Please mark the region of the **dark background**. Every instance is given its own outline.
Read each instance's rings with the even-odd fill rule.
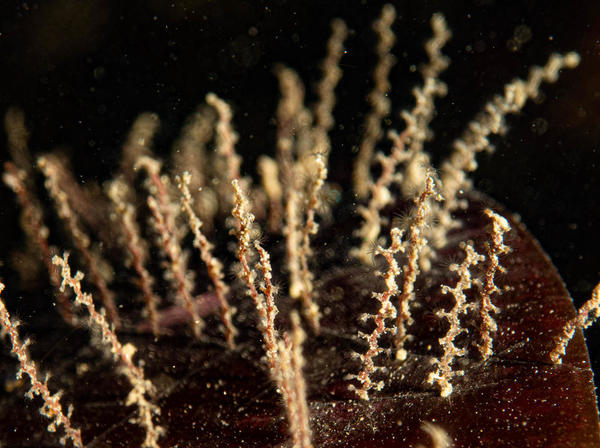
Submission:
[[[156,144],[158,152],[166,152],[185,119],[211,90],[231,102],[235,112],[235,125],[241,136],[238,150],[244,157],[244,169],[252,172],[256,155],[274,150],[274,113],[279,95],[272,68],[279,61],[297,69],[307,84],[308,99],[314,98],[311,87],[318,78],[331,18],[343,17],[352,31],[346,45],[348,53],[343,60],[344,77],[338,92],[330,178],[347,182],[353,151],[360,139],[365,97],[369,90],[375,40],[370,29],[383,1],[208,1],[204,0],[168,1],[48,0],[41,2],[3,1],[0,7],[0,114],[10,106],[20,106],[26,113],[34,154],[63,146],[80,178],[107,178],[118,162],[120,146],[136,114],[147,110],[157,112],[163,123]],[[587,298],[600,277],[597,199],[600,188],[598,165],[600,161],[600,1],[420,1],[396,2],[397,63],[392,73],[393,101],[392,127],[403,128],[398,112],[413,105],[410,89],[421,80],[414,68],[425,59],[422,44],[430,34],[428,20],[434,11],[444,12],[454,37],[444,50],[453,63],[443,76],[450,94],[440,102],[433,126],[437,138],[426,147],[439,163],[471,117],[514,76],[526,76],[529,66],[544,63],[551,52],[577,50],[583,58],[579,69],[565,72],[555,86],[544,85],[541,101],[530,103],[519,116],[509,117],[510,131],[504,139],[496,139],[496,153],[479,155],[481,167],[474,175],[475,185],[517,213],[547,251],[563,277],[578,306]],[[21,234],[17,225],[18,210],[9,191],[3,185],[0,189],[2,232],[0,251],[4,259],[20,242]],[[595,371],[600,373],[600,327],[587,331]],[[12,275],[5,264],[2,278]],[[3,134],[0,149],[5,154]]]

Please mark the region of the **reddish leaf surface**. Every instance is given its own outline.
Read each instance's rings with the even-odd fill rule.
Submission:
[[[361,313],[377,310],[370,293],[383,287],[370,268],[343,259],[348,248],[347,230],[322,228],[321,236],[329,245],[318,245],[322,268],[318,275],[319,304],[324,312],[322,335],[309,337],[304,349],[314,441],[317,447],[407,447],[431,442],[421,428],[422,422],[434,422],[449,434],[457,447],[600,447],[600,436],[592,376],[583,336],[579,331],[569,346],[562,365],[552,365],[547,354],[554,346],[553,338],[575,312],[571,299],[554,267],[532,236],[513,218],[513,230],[508,237],[513,252],[500,260],[508,271],[496,281],[505,292],[494,300],[501,310],[497,317],[498,333],[494,340],[494,356],[487,362],[481,362],[473,349],[457,366],[466,372],[455,380],[451,397],[441,398],[435,387],[425,384],[432,356],[438,352],[437,340],[446,330],[433,311],[450,304],[449,299],[440,293],[440,284],[452,285],[453,277],[447,268],[447,260],[461,260],[460,241],[471,240],[482,254],[489,223],[481,211],[492,202],[477,196],[460,219],[466,224],[451,235],[451,245],[440,254],[440,263],[426,276],[421,277],[417,286],[419,303],[408,360],[403,364],[384,358],[377,362],[389,368],[389,374],[381,374],[387,385],[367,402],[356,399],[344,377],[361,367],[351,354],[365,349],[356,332],[370,330],[357,319]],[[157,339],[133,333],[120,335],[136,344],[146,372],[157,387],[162,415],[159,423],[168,429],[161,446],[194,447],[253,447],[290,446],[283,407],[261,359],[260,335],[254,328],[255,313],[241,290],[237,294],[243,332],[237,352],[227,351],[216,329],[209,342],[195,343],[182,333]],[[122,405],[129,389],[126,379],[116,374],[112,365],[86,344],[86,332],[78,330],[51,350],[48,344],[56,344],[58,330],[47,330],[48,337],[37,342],[39,349],[49,351],[41,366],[53,374],[52,386],[65,388],[64,403],[74,403],[73,422],[83,429],[84,440],[89,447],[138,447],[143,439],[142,431],[129,421],[136,410]],[[45,431],[46,421],[36,413],[40,402],[23,399],[24,386],[2,395],[0,402],[0,438],[6,447],[58,446],[56,436]],[[286,328],[290,301],[281,296],[279,328]],[[471,330],[462,345],[472,348],[478,337],[468,320],[464,323]],[[2,362],[6,365],[15,362],[7,355]]]

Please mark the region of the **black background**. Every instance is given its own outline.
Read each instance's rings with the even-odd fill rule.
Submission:
[[[332,134],[334,152],[330,174],[332,181],[347,182],[353,151],[360,139],[365,97],[369,90],[375,40],[369,27],[384,2],[374,1],[169,1],[49,0],[42,2],[3,1],[0,7],[0,114],[10,106],[20,106],[26,113],[34,154],[63,146],[79,178],[106,179],[118,162],[120,146],[136,114],[147,110],[157,112],[162,120],[156,151],[165,153],[187,116],[211,90],[232,103],[245,171],[252,171],[257,153],[273,152],[275,127],[272,120],[279,95],[272,67],[280,61],[298,70],[307,84],[308,99],[314,98],[311,88],[317,80],[332,17],[343,17],[352,31],[346,45],[348,52],[343,60],[344,78],[338,90],[337,125]],[[519,116],[509,117],[510,131],[505,138],[496,139],[496,153],[479,155],[480,168],[473,176],[476,185],[517,213],[546,250],[563,277],[577,305],[586,300],[600,276],[597,200],[600,189],[598,166],[600,159],[600,1],[478,1],[395,1],[398,14],[396,55],[398,60],[392,74],[394,108],[390,127],[403,128],[398,112],[413,105],[410,89],[421,80],[414,68],[425,59],[422,45],[429,35],[429,17],[436,11],[444,12],[454,37],[444,50],[453,63],[443,76],[450,93],[440,104],[433,126],[437,138],[427,145],[437,163],[447,154],[449,145],[483,104],[515,76],[526,76],[529,66],[544,63],[551,52],[575,50],[583,56],[579,69],[563,73],[557,85],[543,86],[543,100],[529,104]],[[10,193],[4,186],[0,187],[2,233],[0,252],[5,261],[22,236],[17,224],[18,210]],[[600,373],[600,326],[587,332],[595,371]],[[13,308],[24,313],[26,299],[14,297]],[[531,38],[515,47],[515,35]],[[2,267],[2,278],[12,277],[7,264]]]

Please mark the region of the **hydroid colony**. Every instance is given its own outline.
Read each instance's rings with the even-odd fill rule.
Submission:
[[[496,352],[495,338],[501,337],[495,316],[502,314],[501,295],[510,297],[511,285],[501,283],[510,249],[504,236],[521,232],[490,202],[474,193],[466,174],[476,168],[475,154],[491,148],[488,136],[505,132],[505,115],[518,112],[528,99],[537,97],[542,82],[555,82],[561,70],[578,65],[577,54],[552,55],[545,66],[532,68],[527,79],[513,81],[483,109],[453,146],[453,152],[436,173],[423,146],[430,138],[435,98],[447,94],[439,77],[450,61],[441,52],[450,35],[442,16],[436,13],[431,21],[433,36],[425,45],[428,61],[421,69],[423,84],[414,89],[415,108],[402,114],[401,132],[384,132],[383,122],[390,114],[388,74],[392,65],[394,7],[387,5],[375,23],[377,61],[363,140],[354,167],[352,187],[359,203],[339,227],[331,187],[327,184],[328,160],[334,151],[327,135],[334,124],[335,88],[342,74],[340,66],[347,29],[340,19],[333,22],[315,108],[305,106],[303,85],[294,71],[284,66],[276,70],[282,96],[276,113],[277,141],[274,154],[262,156],[258,162],[259,182],[243,175],[231,110],[226,101],[211,92],[183,130],[167,169],[152,151],[152,139],[159,122],[153,113],[138,117],[124,146],[120,172],[100,191],[83,188],[74,180],[66,162],[51,153],[37,159],[54,212],[43,207],[35,196],[32,171],[27,164],[27,134],[21,112],[10,110],[5,119],[14,162],[7,162],[4,179],[22,205],[24,227],[55,289],[57,310],[68,324],[90,329],[92,347],[104,352],[127,383],[128,393],[120,399],[131,418],[109,424],[127,433],[126,439],[90,427],[92,423],[49,391],[47,381],[27,353],[28,342],[21,343],[16,324],[2,305],[2,325],[21,364],[18,376],[28,375],[32,385],[29,395],[43,396],[42,414],[50,420],[49,431],[61,431],[60,443],[76,446],[98,443],[151,447],[194,444],[203,436],[175,424],[170,401],[174,388],[162,391],[155,384],[160,374],[151,365],[161,343],[178,345],[170,338],[187,332],[198,353],[218,346],[229,357],[222,370],[244,361],[270,380],[268,392],[275,395],[272,421],[284,415],[287,432],[278,431],[279,443],[297,447],[334,446],[344,432],[350,441],[369,437],[361,423],[338,428],[335,405],[320,399],[326,391],[360,423],[372,402],[376,408],[388,397],[400,399],[405,388],[416,388],[440,399],[450,399],[467,387],[471,368],[484,369]],[[548,359],[558,364],[575,330],[592,322],[598,302],[598,291],[577,317],[559,323],[566,328],[547,337]],[[249,442],[243,430],[221,417],[222,427],[211,443],[265,445],[271,427]],[[69,238],[60,250],[50,244],[46,215],[55,213]],[[424,430],[438,447],[450,444],[442,421],[435,425],[422,421]],[[126,270],[138,290],[122,294],[111,270]],[[97,215],[112,214],[109,230]],[[443,264],[441,254],[452,254],[456,261]],[[249,411],[241,411],[229,420],[248,418]],[[232,390],[234,408],[245,408]],[[391,219],[397,211],[405,214],[402,220]],[[364,423],[376,434],[376,423]],[[132,306],[131,296],[144,306]],[[76,387],[75,376],[67,387]]]

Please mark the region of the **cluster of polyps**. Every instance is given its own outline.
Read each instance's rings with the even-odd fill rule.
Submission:
[[[289,296],[300,301],[303,314],[313,333],[319,333],[321,313],[313,293],[315,274],[311,269],[311,237],[318,232],[318,214],[329,212],[322,198],[327,187],[327,162],[332,148],[327,134],[333,126],[334,91],[342,73],[339,66],[347,29],[341,20],[334,20],[318,91],[319,100],[313,111],[305,106],[303,85],[294,71],[283,67],[277,70],[282,96],[277,112],[277,156],[259,158],[260,187],[240,173],[241,158],[236,151],[237,138],[228,104],[213,93],[207,95],[206,102],[192,118],[176,144],[172,173],[166,173],[151,149],[151,140],[159,122],[156,116],[144,113],[135,123],[125,145],[120,172],[108,186],[106,196],[96,206],[112,207],[124,250],[134,270],[145,304],[144,317],[157,338],[165,326],[164,306],[155,291],[155,279],[150,272],[149,243],[143,239],[134,199],[143,195],[167,282],[171,283],[177,305],[186,311],[193,336],[202,342],[205,324],[193,291],[195,277],[188,264],[188,253],[181,244],[189,231],[208,273],[228,348],[236,349],[236,309],[230,305],[231,287],[224,281],[223,264],[215,254],[207,232],[223,221],[237,237],[238,276],[256,306],[270,375],[283,397],[293,444],[297,447],[311,447],[310,415],[307,405],[302,352],[305,335],[297,315],[292,314],[293,331],[281,333],[276,324],[278,290],[273,283],[270,256],[260,241],[260,224],[285,238],[285,262],[289,277]],[[542,81],[554,82],[562,68],[577,66],[577,54],[553,55],[545,66],[532,68],[528,79],[512,81],[467,128],[437,177],[423,148],[431,133],[428,126],[433,116],[435,97],[446,94],[446,86],[438,78],[449,62],[440,51],[450,35],[442,15],[432,17],[433,37],[425,44],[429,61],[422,67],[423,85],[414,89],[415,108],[402,114],[406,125],[403,132],[389,131],[392,152],[373,154],[384,135],[381,122],[390,114],[388,73],[395,60],[392,55],[394,8],[388,4],[373,27],[379,38],[371,104],[354,172],[354,191],[363,203],[356,209],[362,220],[356,231],[359,242],[350,252],[363,263],[369,263],[373,254],[384,257],[389,269],[379,274],[385,281],[385,290],[372,292],[380,306],[378,312],[362,317],[375,323],[373,332],[360,334],[367,342],[366,352],[358,354],[363,368],[349,378],[358,397],[367,400],[372,389],[380,390],[386,383],[372,378],[377,370],[376,357],[389,352],[400,363],[410,355],[405,344],[411,338],[416,277],[427,273],[438,249],[445,245],[447,231],[461,224],[453,220],[452,212],[465,206],[466,199],[458,193],[471,187],[465,173],[476,168],[475,153],[490,148],[489,135],[505,132],[504,117],[521,109],[527,99],[537,96]],[[117,334],[122,321],[101,255],[87,230],[103,236],[85,210],[92,197],[72,177],[65,163],[52,154],[37,159],[56,210],[88,272],[98,301],[106,312],[97,312],[91,295],[81,290],[82,273],[71,276],[66,256],[57,257],[49,242],[41,205],[33,193],[31,166],[27,164],[27,135],[22,114],[13,110],[6,115],[7,131],[14,161],[6,164],[5,181],[15,192],[23,210],[26,233],[38,249],[57,294],[60,314],[71,324],[82,321],[67,298],[65,285],[75,290],[75,302],[89,310],[88,326],[101,332],[102,340],[133,387],[126,404],[137,404],[140,413],[136,421],[146,432],[144,447],[156,447],[165,430],[155,422],[161,411],[153,401],[154,387],[134,360],[135,346],[120,343]],[[506,220],[491,210],[486,211],[493,225],[486,257],[476,253],[471,243],[464,242],[465,259],[449,268],[459,276],[455,286],[440,285],[444,293],[452,296],[454,303],[450,310],[436,313],[450,325],[445,336],[439,339],[442,355],[433,359],[427,381],[447,397],[452,391],[452,378],[462,373],[453,363],[465,351],[454,343],[463,330],[460,317],[473,309],[480,315],[479,346],[483,360],[493,354],[494,315],[495,275],[502,270],[498,257],[508,252],[502,235],[510,230]],[[14,353],[22,364],[18,375],[25,373],[31,378],[33,392],[44,397],[43,414],[52,420],[51,429],[62,424],[67,439],[82,447],[81,435],[70,423],[70,413],[63,413],[58,394],[51,395],[18,337],[17,328],[2,303],[2,325],[11,338]],[[577,318],[569,322],[551,358],[557,363],[575,329],[587,325],[597,310],[598,292]],[[416,206],[405,228],[392,227],[382,210],[399,200],[395,192],[402,191],[405,200],[414,200]],[[471,276],[472,266],[485,263],[485,281],[475,302],[467,302],[464,291],[477,286]],[[135,190],[137,172],[145,174],[144,194]],[[371,168],[376,160],[381,166],[378,177],[373,180]],[[386,332],[393,335],[390,347],[380,345]],[[213,139],[215,151],[211,158],[204,149]],[[441,446],[448,440],[429,427]],[[391,227],[388,247],[381,229]],[[185,166],[188,171],[178,173],[178,166]]]

